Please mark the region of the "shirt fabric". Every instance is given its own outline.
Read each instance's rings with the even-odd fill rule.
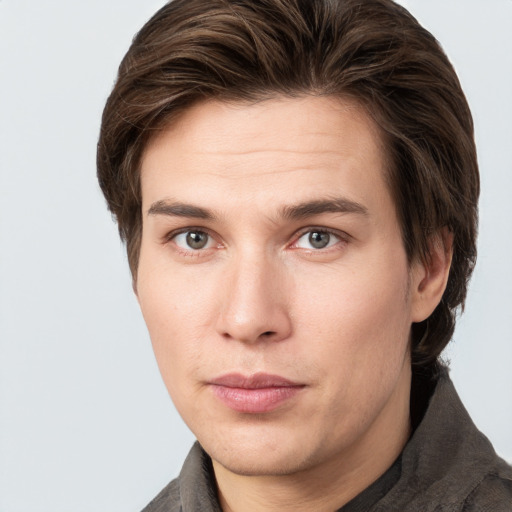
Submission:
[[[442,367],[433,386],[432,396],[426,396],[424,409],[419,411],[415,430],[400,456],[383,475],[337,512],[512,512],[512,468],[497,456],[490,442],[475,426],[461,402],[449,377],[447,369]],[[171,482],[142,512],[222,512],[217,497],[216,487],[211,460],[198,443],[195,443],[186,459],[179,477]]]

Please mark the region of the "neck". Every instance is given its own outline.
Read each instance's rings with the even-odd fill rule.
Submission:
[[[386,405],[368,429],[355,444],[317,465],[293,474],[252,476],[234,474],[214,460],[213,465],[218,488],[219,498],[223,512],[308,512],[312,510],[319,512],[331,512],[343,506],[374,482],[391,466],[403,449],[410,435],[410,419],[409,408],[411,373],[410,368],[401,375],[401,380]]]

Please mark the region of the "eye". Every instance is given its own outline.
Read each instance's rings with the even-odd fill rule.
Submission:
[[[175,235],[172,239],[176,245],[182,249],[195,251],[203,249],[207,249],[213,247],[215,243],[211,236],[207,233],[203,231],[199,230],[189,230]]]
[[[317,230],[311,230],[303,234],[297,241],[295,245],[296,247],[304,249],[323,249],[328,248],[340,242],[341,238],[333,233],[328,231]]]

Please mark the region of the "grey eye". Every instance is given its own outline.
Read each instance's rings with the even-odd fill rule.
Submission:
[[[340,237],[335,234],[328,231],[314,230],[306,232],[297,240],[296,247],[309,250],[314,249],[323,249],[328,248],[334,245],[340,241]]]
[[[200,249],[205,248],[208,243],[209,239],[209,234],[199,231],[191,231],[186,234],[186,242],[189,247],[193,249]]]
[[[197,230],[190,231],[186,231],[178,234],[174,237],[174,241],[178,247],[187,250],[198,250],[210,248],[213,244],[213,240],[209,234],[203,231]]]
[[[319,249],[326,248],[329,244],[331,239],[331,235],[326,232],[313,231],[309,233],[308,240],[312,247]]]

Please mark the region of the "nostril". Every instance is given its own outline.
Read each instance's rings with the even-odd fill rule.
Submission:
[[[268,337],[273,335],[276,333],[273,331],[267,331],[262,333],[262,336],[264,336]]]

